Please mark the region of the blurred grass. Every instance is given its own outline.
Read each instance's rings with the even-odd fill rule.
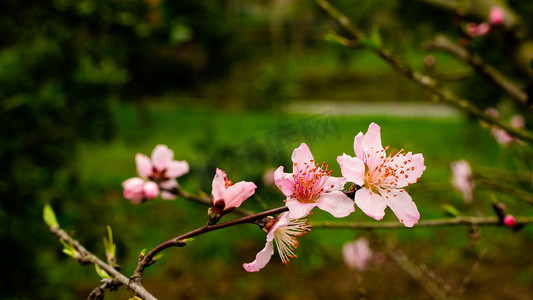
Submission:
[[[191,172],[178,180],[190,192],[209,192],[215,166],[226,170],[233,182],[244,180],[255,182],[259,187],[255,196],[244,203],[243,208],[257,211],[283,205],[282,193],[262,182],[264,171],[282,165],[290,169],[290,154],[303,141],[309,145],[316,160],[328,163],[335,177],[341,174],[335,158],[343,153],[353,155],[353,138],[360,131],[366,132],[371,121],[381,125],[383,144],[396,151],[400,149],[424,154],[427,168],[420,183],[408,189],[420,211],[422,219],[446,217],[441,208],[442,203],[452,204],[466,214],[472,215],[477,212],[491,215],[489,194],[483,191],[477,192],[475,205],[463,204],[460,195],[450,189],[450,162],[465,158],[475,167],[502,168],[509,164],[510,149],[500,148],[487,131],[467,118],[434,119],[422,118],[335,116],[328,110],[316,115],[198,109],[186,106],[178,107],[165,102],[153,102],[143,109],[121,103],[114,109],[118,137],[109,143],[82,144],[75,165],[79,175],[79,185],[90,203],[67,203],[59,222],[68,229],[74,228],[90,249],[102,255],[101,239],[108,224],[113,228],[118,247],[119,261],[126,275],[132,272],[139,252],[144,248],[150,249],[165,240],[205,224],[207,207],[180,199],[173,201],[154,200],[142,205],[132,205],[121,197],[121,182],[136,175],[134,157],[137,152],[149,155],[157,143],[167,144],[175,153],[175,159],[188,161],[191,165]],[[299,258],[292,260],[290,268],[284,268],[276,255],[269,266],[259,274],[247,274],[240,268],[242,263],[251,261],[264,244],[264,234],[254,226],[246,225],[199,237],[190,245],[184,248],[167,250],[161,262],[146,271],[145,285],[164,298],[175,298],[177,293],[187,295],[187,286],[194,289],[208,284],[214,290],[195,294],[199,299],[211,299],[216,291],[223,293],[217,299],[267,296],[282,297],[272,289],[294,274],[299,274],[304,278],[330,268],[349,272],[341,263],[341,248],[344,243],[364,233],[347,230],[315,230],[300,239]],[[376,233],[395,240],[419,259],[447,274],[455,267],[463,268],[483,249],[493,249],[488,256],[497,257],[509,249],[488,246],[489,242],[472,242],[466,228],[438,228],[440,229],[382,230]],[[95,287],[96,277],[92,268],[79,268],[74,261],[64,262],[73,282],[79,282],[80,296]],[[522,240],[509,241],[509,231],[501,228],[487,228],[482,230],[493,242],[517,246]],[[502,197],[512,210],[518,206],[525,215],[533,212],[510,197]],[[347,220],[373,221],[357,209]],[[312,219],[333,219],[329,214],[315,210]],[[532,277],[529,272],[517,274],[522,281]],[[397,220],[389,209],[384,220]],[[228,283],[227,272],[238,278]],[[58,270],[55,280],[64,280]],[[527,228],[524,234],[531,237],[533,232]],[[119,293],[112,299],[120,299],[125,294]],[[91,230],[82,224],[91,224]],[[223,283],[224,287],[217,286],[216,282]],[[82,280],[91,277],[93,282]]]

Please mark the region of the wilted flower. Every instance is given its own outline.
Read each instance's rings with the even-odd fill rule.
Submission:
[[[423,154],[405,153],[402,148],[396,155],[391,154],[387,156],[386,151],[389,147],[383,148],[381,143],[380,128],[377,124],[371,123],[366,134],[360,132],[354,139],[355,158],[345,154],[337,158],[343,175],[349,182],[353,182],[360,187],[355,193],[355,202],[364,213],[377,220],[381,220],[385,213],[385,209],[388,205],[400,221],[407,227],[411,227],[418,222],[420,215],[415,204],[408,193],[402,188],[418,181],[425,168]]]
[[[360,238],[354,241],[349,242],[344,245],[342,250],[344,262],[345,262],[347,266],[355,270],[362,271],[366,270],[370,261],[373,257],[373,251],[370,249],[368,240],[364,238]]]
[[[264,230],[267,232],[266,244],[264,248],[256,255],[256,259],[252,262],[243,264],[244,269],[249,272],[256,272],[263,268],[269,261],[274,253],[274,241],[283,264],[288,264],[290,258],[298,257],[294,253],[294,251],[298,246],[297,238],[305,234],[311,230],[309,225],[307,225],[307,220],[295,219],[289,219],[289,212],[284,212],[275,219],[270,220],[265,226]]]
[[[474,185],[472,178],[472,172],[469,163],[465,160],[459,160],[461,161],[452,162],[451,165],[452,175],[453,173],[452,182],[452,186],[463,194],[463,198],[466,203],[471,203],[473,197],[472,192]]]
[[[240,206],[242,202],[255,193],[256,185],[252,182],[248,182],[242,181],[234,184],[227,178],[227,174],[223,171],[217,168],[215,176],[212,183],[212,189],[211,202],[212,206],[209,210],[210,224],[214,224],[225,214]]]
[[[284,168],[281,165],[274,173],[275,184],[282,192],[287,197],[286,204],[289,209],[291,218],[299,218],[307,216],[313,208],[317,207],[332,214],[334,217],[343,217],[347,216],[355,210],[353,201],[342,192],[346,179],[331,176],[332,171],[328,171],[328,166],[323,163],[320,165],[316,163],[307,145],[303,142],[299,147],[294,150],[292,154],[293,168],[293,173],[283,173]]]

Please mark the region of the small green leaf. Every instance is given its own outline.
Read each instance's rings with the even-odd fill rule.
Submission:
[[[160,253],[156,255],[151,259],[154,261],[156,261],[163,257],[165,255],[162,253]]]
[[[381,35],[378,27],[377,26],[373,26],[371,30],[370,38],[377,48],[382,48],[383,45]]]
[[[448,214],[453,217],[457,217],[460,216],[460,212],[454,207],[448,204],[443,204],[442,207],[443,210]]]
[[[50,204],[47,203],[44,207],[43,212],[43,218],[45,222],[50,228],[51,229],[55,228],[59,228],[59,226],[55,213],[50,205]]]
[[[112,278],[111,277],[106,271],[102,269],[96,264],[94,264],[96,272],[102,279],[108,278]]]
[[[64,246],[64,249],[62,249],[62,252],[70,256],[75,259],[78,259],[78,253],[75,249],[71,243],[69,243],[67,244],[64,240],[60,239],[61,244]]]
[[[111,227],[109,226],[107,226],[108,235],[108,239],[107,240],[105,236],[103,239],[106,255],[106,256],[108,259],[109,260],[116,257],[116,246],[113,241],[113,237]]]

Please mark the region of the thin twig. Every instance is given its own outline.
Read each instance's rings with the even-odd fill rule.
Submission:
[[[79,261],[82,263],[89,263],[98,265],[102,269],[104,270],[111,276],[119,283],[123,285],[132,291],[138,296],[145,300],[156,300],[158,299],[148,292],[140,283],[134,282],[130,282],[130,279],[125,276],[114,268],[101,260],[96,256],[85,248],[80,242],[74,239],[67,233],[63,230],[56,227],[51,228],[51,232],[58,237],[69,244],[71,244],[80,255]]]
[[[411,228],[406,227],[402,223],[393,221],[385,222],[331,222],[327,221],[321,222],[310,222],[310,225],[314,228],[343,229],[413,229],[427,227],[461,226],[467,226],[471,225],[482,226],[501,226],[500,220],[496,217],[481,217],[459,216],[460,217],[441,219],[423,220],[419,221],[416,225]],[[515,217],[515,224],[521,226],[533,223],[533,217],[519,217]]]
[[[459,59],[464,61],[471,65],[475,70],[490,81],[498,86],[513,98],[523,104],[527,104],[528,97],[526,93],[514,83],[501,73],[495,68],[487,64],[478,56],[470,52],[466,49],[448,39],[444,35],[439,35],[423,46],[427,49],[437,49],[446,51],[452,54]]]
[[[450,90],[439,86],[437,81],[433,78],[411,69],[405,62],[394,56],[388,51],[372,42],[358,29],[353,25],[345,15],[330,5],[329,1],[323,0],[315,0],[325,11],[329,13],[331,17],[337,21],[356,41],[360,41],[364,47],[376,54],[383,60],[389,64],[394,70],[431,93],[436,96],[438,101],[442,101],[477,117],[482,120],[495,125],[503,129],[513,136],[529,143],[533,143],[533,134],[528,131],[516,129],[494,117],[484,112],[467,100],[461,98],[456,95]]]
[[[212,231],[246,223],[252,223],[255,221],[260,220],[266,217],[278,214],[289,210],[287,206],[277,208],[273,209],[222,223],[213,225],[208,225],[208,224],[189,232],[173,238],[165,242],[160,244],[153,249],[140,260],[132,278],[136,281],[142,278],[142,273],[144,269],[154,263],[153,258],[159,253],[167,248],[175,246],[183,246],[187,243],[184,240]]]

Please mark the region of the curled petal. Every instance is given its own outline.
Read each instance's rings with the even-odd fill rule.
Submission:
[[[212,183],[212,194],[215,199],[224,199],[224,195],[225,187],[227,180],[227,174],[223,171],[217,168],[215,176]]]
[[[344,154],[341,156],[337,156],[337,160],[341,168],[341,172],[344,177],[350,182],[352,182],[360,186],[362,186],[364,182],[365,174],[365,166],[362,160],[357,157],[352,157],[348,155]]]
[[[327,193],[323,194],[316,202],[317,206],[321,209],[328,212],[334,216],[338,218],[345,217],[349,215],[355,211],[354,205],[354,201],[349,198],[341,191],[333,191],[335,192]]]
[[[269,261],[274,253],[273,242],[274,241],[267,241],[265,247],[261,251],[257,253],[256,258],[253,262],[243,264],[244,269],[249,272],[256,272],[262,269]]]
[[[419,221],[420,215],[417,208],[415,203],[412,200],[409,194],[405,190],[391,189],[390,192],[384,191],[384,200],[396,215],[399,221],[407,227],[411,227]]]
[[[286,206],[288,207],[289,211],[289,218],[294,219],[302,218],[308,215],[313,208],[318,205],[315,203],[303,203],[293,199],[288,199],[286,202]]]
[[[223,198],[225,202],[225,209],[234,208],[239,207],[242,203],[245,200],[254,194],[255,190],[257,187],[253,182],[249,182],[241,181],[227,188],[223,193]]]
[[[167,177],[174,178],[179,177],[189,172],[189,164],[185,161],[171,161],[167,167],[166,174]]]
[[[302,143],[299,147],[294,150],[292,154],[292,160],[295,165],[293,168],[294,172],[295,171],[299,168],[303,167],[305,163],[310,164],[314,164],[314,159],[310,150],[308,146],[304,143]]]
[[[136,167],[138,174],[142,177],[147,178],[152,175],[152,164],[150,160],[146,155],[139,153],[137,153],[135,157]]]
[[[362,136],[361,137],[361,133],[356,136],[354,142],[354,149],[357,157],[364,160],[361,154],[361,148],[365,152],[371,150],[379,151],[383,149],[381,142],[380,131],[380,127],[374,123],[370,123],[367,133]]]
[[[284,169],[281,165],[274,173],[274,181],[276,185],[281,191],[284,195],[288,197],[294,194],[294,181],[291,174],[283,173]]]
[[[381,220],[384,217],[387,204],[378,193],[373,192],[366,188],[361,188],[356,192],[355,197],[355,202],[360,209],[367,215],[377,220]]]
[[[151,156],[152,160],[153,163],[156,168],[161,169],[167,168],[172,161],[173,161],[174,153],[173,151],[169,149],[166,145],[157,145],[153,151]]]

